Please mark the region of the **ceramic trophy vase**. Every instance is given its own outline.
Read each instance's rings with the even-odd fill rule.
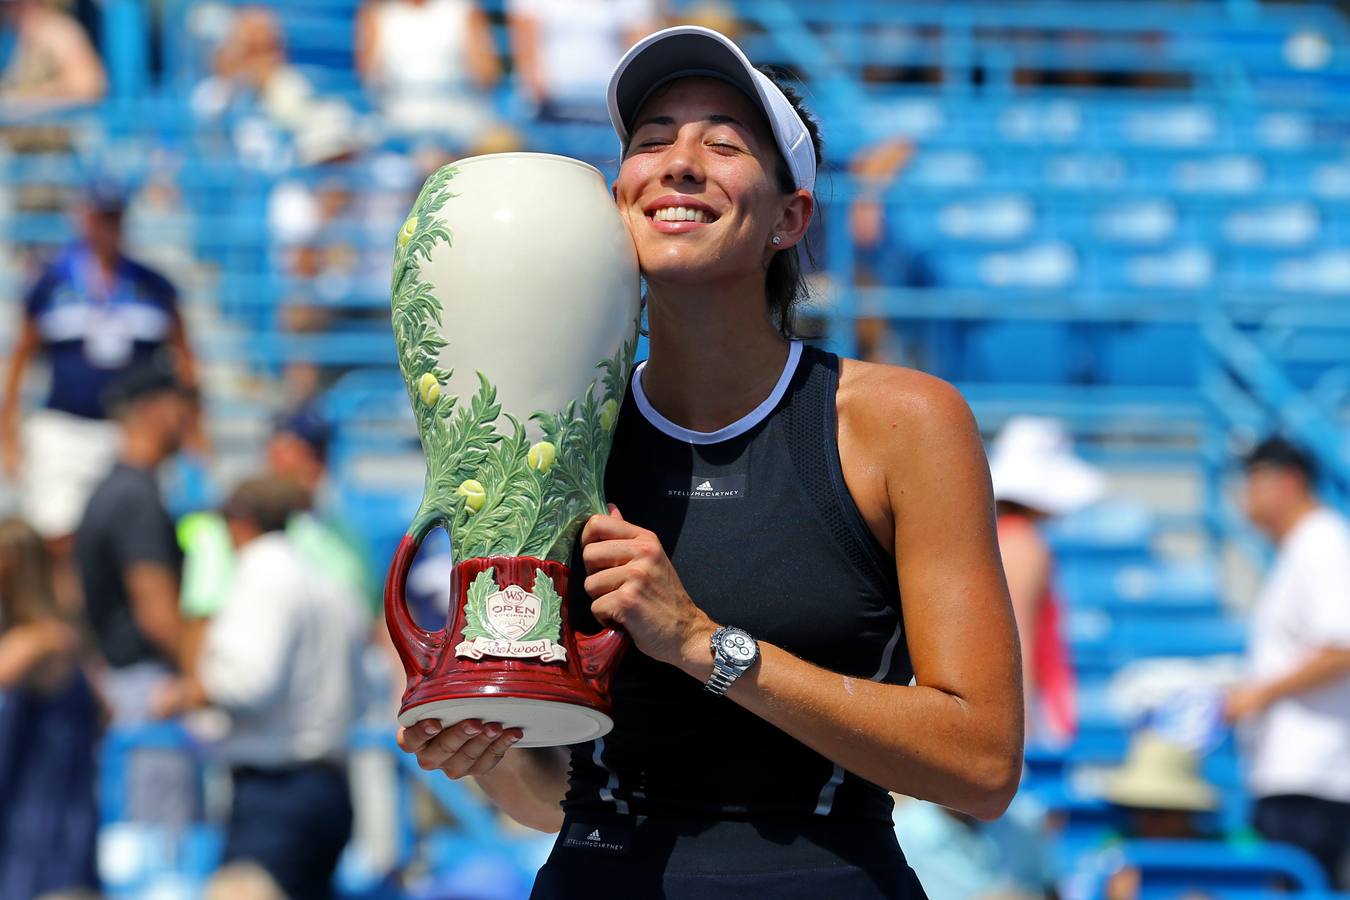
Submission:
[[[573,159],[542,154],[510,153],[468,158],[441,169],[428,179],[396,240],[391,292],[393,329],[428,468],[421,506],[392,563],[385,591],[385,619],[408,676],[398,720],[406,726],[428,718],[450,724],[469,718],[523,728],[521,747],[573,744],[600,736],[610,730],[608,686],[628,639],[612,629],[586,635],[571,630],[566,599],[572,577],[567,564],[586,518],[606,511],[603,476],[615,422],[631,370],[639,317],[639,283],[635,251],[599,170]],[[423,630],[409,615],[404,591],[407,575],[421,541],[437,526],[449,532],[454,565],[447,623],[438,631]]]

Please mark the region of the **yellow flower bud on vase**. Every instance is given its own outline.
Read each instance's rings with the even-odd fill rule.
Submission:
[[[599,416],[602,429],[607,432],[612,430],[614,424],[617,416],[618,408],[617,402],[613,399],[609,399],[604,402],[601,407]]]
[[[440,396],[440,384],[432,373],[426,373],[421,376],[418,385],[419,397],[426,406],[430,407],[435,406]]]
[[[530,467],[542,473],[547,473],[556,460],[557,453],[555,445],[548,441],[542,441],[533,445],[527,453],[527,462]]]
[[[465,498],[465,506],[471,514],[475,513],[483,507],[486,499],[485,489],[481,483],[474,479],[466,479],[457,488],[456,493]]]
[[[397,246],[400,250],[404,248],[414,235],[418,225],[418,217],[414,215],[408,218],[403,225],[397,237]]]

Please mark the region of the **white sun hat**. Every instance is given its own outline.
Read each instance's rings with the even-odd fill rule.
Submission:
[[[990,458],[990,469],[995,499],[1016,503],[1050,515],[1064,515],[1089,505],[1102,497],[1105,492],[1104,478],[1099,471],[1074,454],[1069,436],[1060,422],[1050,418],[1019,416],[1008,420],[994,441]]]
[[[1108,775],[1103,795],[1105,799],[1118,805],[1136,808],[1196,812],[1211,812],[1218,808],[1218,797],[1214,788],[1200,775],[1198,758],[1195,753],[1152,732],[1145,731],[1137,734],[1132,739],[1123,765]]]
[[[608,108],[611,121],[622,145],[627,145],[634,118],[653,91],[675,78],[697,76],[717,78],[729,82],[757,104],[770,125],[775,142],[787,164],[796,188],[813,191],[816,178],[816,166],[814,146],[806,126],[788,99],[773,81],[754,67],[739,47],[729,38],[713,30],[697,26],[676,26],[653,33],[630,48],[617,65],[608,85]]]

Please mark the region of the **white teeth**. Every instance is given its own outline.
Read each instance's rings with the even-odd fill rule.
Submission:
[[[683,207],[667,207],[654,211],[653,218],[657,221],[665,221],[669,222],[688,221],[706,223],[710,221],[708,215],[703,210]]]

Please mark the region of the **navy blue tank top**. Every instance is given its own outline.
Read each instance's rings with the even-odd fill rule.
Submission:
[[[764,404],[736,423],[715,433],[689,432],[663,418],[642,395],[639,367],[620,412],[606,477],[606,494],[629,521],[656,532],[694,602],[718,623],[734,625],[813,664],[841,674],[903,685],[913,677],[904,635],[894,559],[876,541],[853,502],[843,479],[836,439],[837,356],[794,342],[782,377]],[[808,816],[890,823],[892,803],[887,791],[845,770],[727,698],[714,696],[680,670],[632,650],[621,663],[612,688],[614,729],[607,737],[572,747],[570,789],[563,806],[569,814],[600,812],[748,820]],[[572,621],[585,631],[596,627],[585,593],[573,591]]]

